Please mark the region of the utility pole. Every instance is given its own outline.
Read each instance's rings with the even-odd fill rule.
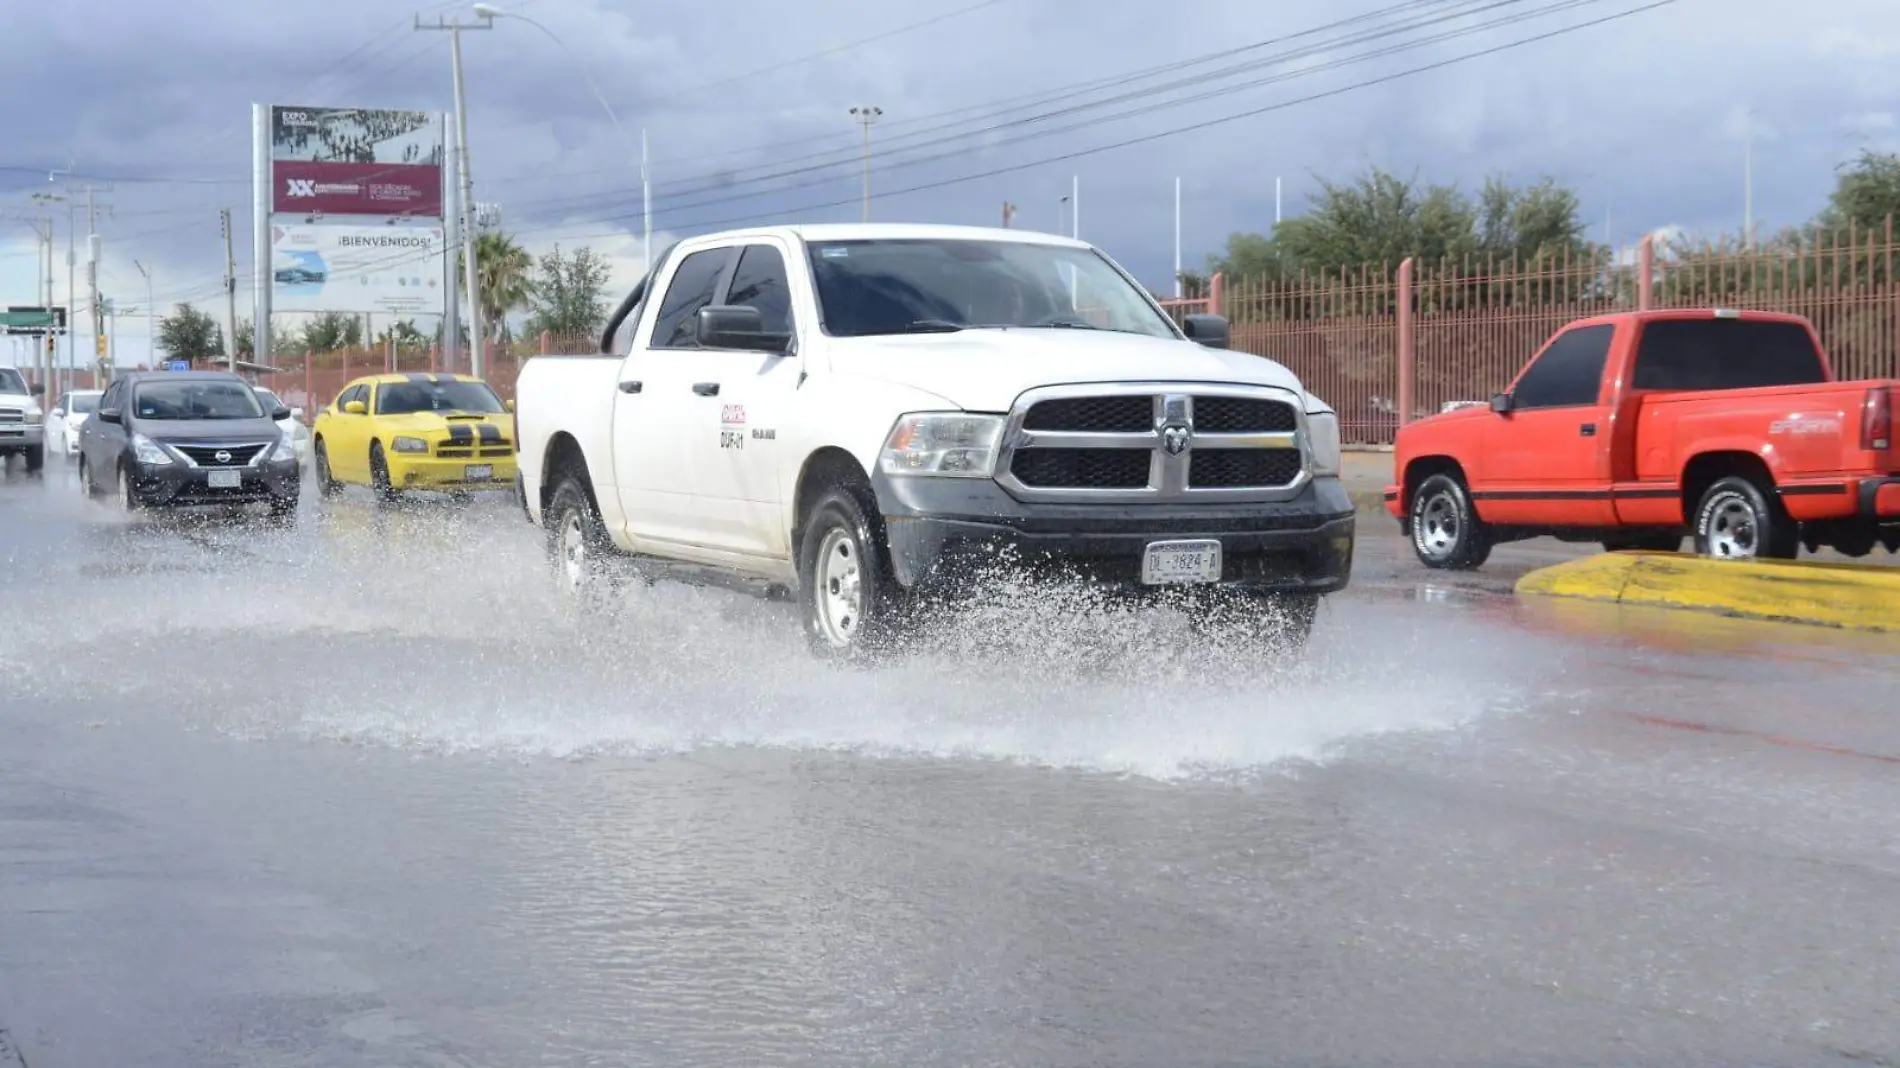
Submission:
[[[1072,177],[1071,209],[1072,227],[1072,238],[1079,240],[1079,175]]]
[[[871,126],[883,115],[881,107],[871,106],[857,106],[850,109],[850,113],[861,126],[863,135],[863,210],[862,217],[864,222],[870,222],[870,159],[871,143],[870,136]]]
[[[473,23],[464,23],[439,16],[435,25],[424,24],[419,14],[415,18],[415,29],[420,30],[442,30],[450,33],[453,90],[455,107],[457,166],[461,191],[459,208],[464,265],[464,276],[471,345],[470,372],[476,378],[484,377],[485,351],[482,311],[477,279],[475,207],[467,129],[466,103],[460,41],[460,32],[466,29],[492,30],[492,18],[484,17]],[[450,322],[444,334],[453,333],[454,323]]]
[[[1174,185],[1174,296],[1178,299],[1183,296],[1182,273],[1181,225],[1181,178],[1177,175]]]
[[[1003,228],[1010,228],[1017,211],[1016,205],[1006,200],[1002,207],[1002,224]]]
[[[643,127],[641,131],[641,171],[643,214],[643,276],[649,275],[652,268],[652,219],[651,186],[648,151],[647,130]]]
[[[151,273],[140,261],[135,259],[134,265],[145,280],[147,297],[146,312],[149,354],[148,358],[154,368],[158,367],[158,340],[156,335],[153,308],[153,290]],[[115,340],[117,335],[117,326],[115,322],[114,333]]]
[[[1275,182],[1274,221],[1276,229],[1282,220],[1282,179],[1276,175]]]
[[[1754,131],[1753,127],[1752,110],[1745,113],[1744,142],[1744,199],[1743,242],[1744,248],[1752,249],[1754,245],[1752,151]]]
[[[102,242],[97,230],[97,213],[102,209],[111,214],[110,206],[96,203],[94,193],[100,190],[89,184],[84,187],[86,195],[88,231],[88,254],[87,269],[95,351],[96,383],[101,389],[111,379],[113,368],[108,358],[98,285],[99,262],[102,254]],[[109,186],[103,191],[111,191]]]
[[[60,194],[37,192],[30,198],[42,211],[44,253],[40,268],[41,276],[39,289],[43,291],[43,306],[51,313],[53,309],[54,241],[55,222],[50,205],[68,199]],[[57,332],[50,324],[47,330],[44,351],[40,354],[45,368],[43,380],[47,385],[49,393],[57,394]],[[70,313],[68,313],[67,333],[71,332]]]
[[[220,209],[222,235],[226,253],[226,271],[223,282],[227,297],[227,339],[226,352],[233,365],[238,358],[236,304],[236,282],[231,209],[226,207]],[[252,361],[260,363],[268,362],[254,352]]]

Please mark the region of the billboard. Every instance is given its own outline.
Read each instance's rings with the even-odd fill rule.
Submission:
[[[279,213],[443,217],[444,122],[441,113],[415,110],[342,108],[274,105],[269,108],[271,211]]]
[[[325,224],[271,225],[271,309],[276,312],[342,312],[440,315],[444,313],[444,233],[441,227]]]

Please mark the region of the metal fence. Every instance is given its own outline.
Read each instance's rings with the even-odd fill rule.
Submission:
[[[1389,445],[1400,423],[1435,412],[1451,401],[1481,401],[1505,387],[1546,338],[1574,318],[1630,309],[1715,306],[1797,313],[1815,322],[1840,378],[1900,377],[1900,244],[1891,223],[1881,229],[1787,235],[1758,246],[1659,247],[1647,238],[1629,257],[1563,256],[1528,264],[1491,261],[1383,264],[1327,275],[1234,280],[1215,274],[1197,296],[1160,302],[1175,318],[1208,311],[1230,319],[1233,348],[1280,361],[1339,412],[1347,444]],[[387,349],[279,356],[276,371],[257,378],[310,418],[354,377],[380,372],[467,370],[443,366],[434,349]],[[541,353],[595,352],[597,337],[543,335],[490,347],[484,376],[504,399],[511,399],[521,364]]]

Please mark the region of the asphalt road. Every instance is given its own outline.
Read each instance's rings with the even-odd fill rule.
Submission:
[[[1509,599],[1514,574],[1572,550],[1538,544],[1503,549],[1484,573],[1452,579],[1420,573],[1382,521],[1368,523],[1352,592],[1330,601],[1304,661],[1192,644],[1170,613],[1110,617],[1061,590],[1007,588],[945,628],[937,650],[871,673],[838,672],[805,659],[783,606],[664,584],[636,596],[612,627],[596,631],[561,613],[542,582],[537,536],[502,502],[309,505],[295,531],[124,521],[81,499],[66,473],[31,481],[14,470],[0,491],[0,980],[0,1054],[39,1068],[151,1066],[746,1064],[1334,1065],[1900,1064],[1900,642],[1816,630]]]

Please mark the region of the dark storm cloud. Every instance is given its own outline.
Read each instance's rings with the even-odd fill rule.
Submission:
[[[858,131],[845,111],[854,104],[881,105],[886,115],[873,130],[875,191],[887,192],[1008,167],[1009,173],[876,201],[876,218],[994,223],[1006,198],[1019,206],[1018,226],[1054,228],[1073,174],[1082,178],[1082,230],[1158,287],[1169,278],[1173,178],[1183,177],[1186,262],[1195,267],[1232,231],[1270,226],[1275,175],[1284,178],[1288,213],[1297,211],[1319,175],[1344,176],[1371,164],[1474,187],[1487,173],[1570,181],[1599,227],[1606,210],[1620,239],[1666,223],[1706,230],[1740,224],[1742,146],[1733,118],[1745,106],[1757,113],[1756,212],[1766,225],[1803,220],[1821,203],[1835,166],[1865,140],[1891,142],[1900,75],[1889,0],[1838,0],[1791,22],[1783,0],[1692,0],[1537,45],[1167,139],[1061,162],[1024,164],[1298,98],[1641,4],[1620,0],[1183,107],[1060,134],[1058,128],[1102,113],[1088,112],[935,148],[915,147],[926,116],[1083,82],[1397,6],[1393,0],[1219,0],[1167,13],[1136,0],[1005,0],[916,31],[751,77],[734,77],[965,6],[974,0],[896,6],[871,0],[820,0],[792,7],[672,0],[529,0],[512,6],[560,34],[573,56],[528,25],[507,21],[464,38],[478,197],[502,203],[506,223],[532,247],[589,240],[638,265],[638,153],[605,119],[576,62],[591,70],[633,139],[646,127],[654,155],[656,229],[664,233],[746,219],[856,219]],[[1,165],[45,168],[75,157],[85,172],[120,176],[108,198],[118,213],[102,224],[112,284],[125,286],[133,256],[157,265],[159,300],[215,295],[222,267],[216,208],[231,205],[240,219],[239,259],[247,264],[251,102],[447,108],[450,101],[446,34],[413,32],[409,14],[374,0],[334,0],[287,16],[274,6],[179,0],[117,8],[109,20],[53,5],[9,4],[9,61],[0,68],[0,98],[37,105],[13,110]],[[831,167],[762,184],[746,180],[824,151]],[[14,207],[45,175],[0,170],[0,198]],[[0,281],[17,280],[33,261],[0,247]],[[1409,4],[1412,14],[1480,5],[1434,0]],[[423,5],[422,14],[470,17],[465,5]],[[906,167],[901,161],[950,148],[954,157]]]

